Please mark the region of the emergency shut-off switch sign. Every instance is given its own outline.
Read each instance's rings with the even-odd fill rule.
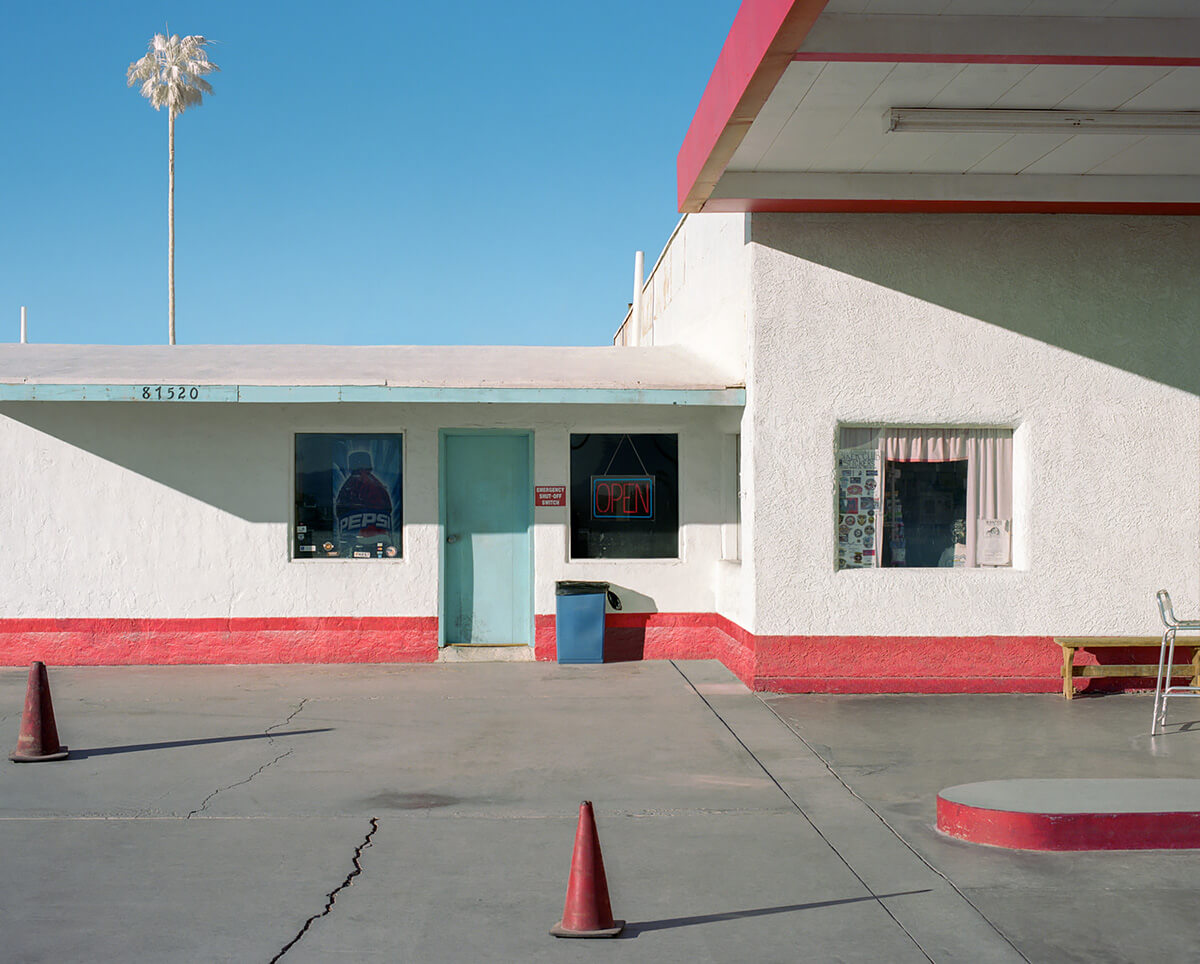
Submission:
[[[535,507],[566,507],[566,485],[535,485],[534,490],[535,496],[534,503]]]

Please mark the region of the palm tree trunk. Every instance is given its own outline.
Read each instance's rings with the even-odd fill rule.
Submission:
[[[169,112],[169,161],[168,246],[169,250],[168,265],[169,309],[169,344],[173,346],[176,342],[175,333],[175,300],[174,255],[175,244],[174,237],[174,205],[175,161],[174,140],[175,118],[173,112]]]

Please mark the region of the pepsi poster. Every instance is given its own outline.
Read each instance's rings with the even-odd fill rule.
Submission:
[[[402,508],[401,435],[310,435],[296,436],[296,519],[293,550],[296,558],[396,558],[401,554]]]

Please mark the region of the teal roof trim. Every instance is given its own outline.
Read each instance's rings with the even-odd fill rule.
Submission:
[[[35,401],[67,401],[148,402],[158,404],[229,403],[420,403],[659,405],[744,407],[745,388],[703,389],[555,388],[457,387],[416,387],[373,385],[283,385],[79,384],[0,384],[0,402]]]

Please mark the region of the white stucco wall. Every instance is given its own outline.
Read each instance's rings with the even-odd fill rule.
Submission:
[[[1200,219],[957,215],[752,215],[752,330],[748,391],[745,513],[753,519],[744,567],[754,586],[754,631],[767,634],[942,635],[1140,634],[1158,632],[1152,593],[1167,586],[1180,613],[1200,612],[1200,281]],[[1015,431],[1014,568],[997,570],[835,570],[834,449],[840,422],[1014,427]]]
[[[682,345],[725,371],[730,384],[747,384],[747,360],[749,356],[750,254],[744,214],[710,214],[684,216],[647,277],[643,295],[640,345]],[[711,577],[716,611],[745,627],[753,618],[753,560],[721,559]],[[727,459],[732,446],[729,436],[741,432],[741,423],[726,426],[724,439],[719,440],[722,466],[719,485],[724,496],[722,514],[726,518],[723,555],[729,558],[735,537],[736,497],[729,497],[736,480]],[[623,344],[629,332],[621,330],[616,339]],[[743,519],[742,536],[745,540],[747,528]]]
[[[568,562],[567,509],[535,508],[535,612],[554,612],[554,579],[606,579],[637,592],[624,594],[631,611],[712,611],[714,570],[720,556],[719,438],[741,412],[667,407],[432,405],[271,405],[32,402],[0,404],[0,584],[0,618],[173,618],[271,616],[429,616],[438,613],[439,574],[438,429],[479,427],[533,430],[536,484],[567,484],[570,431],[678,431],[681,457],[681,558],[676,560]],[[404,432],[404,558],[395,561],[289,560],[295,432]]]

